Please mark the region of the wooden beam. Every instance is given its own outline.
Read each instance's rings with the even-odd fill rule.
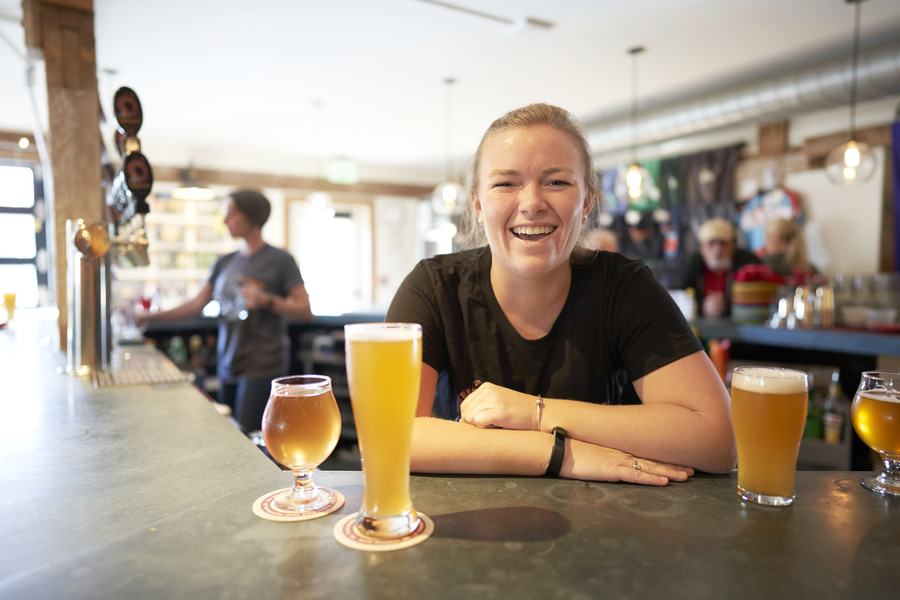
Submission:
[[[789,149],[789,122],[786,120],[778,122],[763,124],[758,127],[758,147],[757,156],[779,156],[785,154]]]
[[[850,132],[846,131],[819,137],[809,138],[804,141],[803,149],[813,167],[822,167],[829,152],[840,145],[850,140]],[[857,130],[857,141],[865,143],[871,147],[887,146],[891,144],[890,126],[886,124]]]
[[[53,239],[49,240],[55,268],[54,276],[56,300],[59,313],[60,347],[65,350],[68,318],[66,272],[66,221],[82,218],[89,222],[103,221],[105,204],[102,194],[98,90],[96,75],[93,0],[23,0],[24,23],[27,46],[41,50],[45,64],[49,120],[48,144],[54,184],[48,214],[53,215]]]
[[[343,193],[353,193],[377,195],[389,195],[419,197],[430,195],[433,190],[432,186],[413,185],[375,182],[361,182],[352,185],[334,184],[322,179],[282,175],[202,169],[192,168],[192,175],[198,182],[208,185],[215,184],[220,185],[251,188],[268,188],[314,190]],[[180,181],[181,168],[153,166],[155,181]]]
[[[0,131],[0,158],[15,160],[21,160],[35,162],[39,162],[40,160],[34,140],[34,135],[30,132],[4,132]],[[19,140],[24,137],[29,140],[29,144],[27,148],[23,149],[19,148]]]

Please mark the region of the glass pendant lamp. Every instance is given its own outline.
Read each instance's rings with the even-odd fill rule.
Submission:
[[[619,171],[616,178],[615,189],[616,196],[627,200],[628,204],[640,210],[647,205],[655,204],[654,199],[658,201],[658,191],[648,170],[637,161],[636,152],[638,134],[637,71],[637,56],[645,51],[645,47],[639,46],[629,49],[628,53],[632,56],[632,89],[631,120],[632,136],[631,161],[627,169]]]
[[[329,219],[335,216],[334,202],[332,196],[328,192],[320,190],[315,190],[306,198],[310,204],[313,216]],[[321,100],[315,100],[314,105],[316,109],[315,137],[316,151],[316,180],[322,180],[322,165],[323,161],[321,147]]]
[[[431,204],[433,212],[437,215],[455,216],[463,211],[465,200],[465,191],[462,185],[453,179],[451,139],[452,141],[452,87],[455,82],[455,78],[448,78],[444,80],[447,87],[447,101],[446,105],[447,117],[447,149],[446,180],[437,186],[432,193]]]
[[[827,155],[825,163],[825,171],[827,176],[833,183],[843,185],[851,185],[866,181],[871,178],[875,171],[876,161],[868,145],[856,139],[856,127],[855,118],[857,98],[857,73],[859,52],[861,4],[864,0],[844,0],[848,3],[856,4],[851,69],[850,124],[850,137],[849,141],[835,148]]]

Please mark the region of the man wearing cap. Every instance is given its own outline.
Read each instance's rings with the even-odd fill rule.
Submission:
[[[730,222],[721,218],[710,218],[700,228],[698,234],[700,249],[689,261],[681,288],[695,287],[700,304],[699,308],[700,314],[707,317],[718,317],[730,314],[730,288],[734,271],[747,264],[760,264],[760,259],[752,252],[736,247],[735,230]]]

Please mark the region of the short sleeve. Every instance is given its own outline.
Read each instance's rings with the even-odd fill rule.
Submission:
[[[443,327],[439,312],[435,284],[425,261],[420,261],[407,276],[399,287],[387,311],[385,321],[393,322],[419,323],[423,330],[423,362],[440,371],[446,362],[445,344]]]

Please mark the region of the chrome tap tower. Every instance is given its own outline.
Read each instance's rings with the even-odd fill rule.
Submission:
[[[81,219],[67,221],[67,282],[68,290],[67,371],[79,375],[90,375],[109,368],[113,344],[111,320],[112,264],[124,260],[135,266],[148,265],[148,244],[145,227],[145,216],[149,211],[147,199],[152,187],[153,175],[149,162],[141,152],[137,134],[142,124],[142,108],[136,93],[128,87],[122,87],[115,93],[113,103],[117,127],[114,135],[119,164],[113,165],[112,155],[102,143],[103,181],[106,218],[104,222],[87,224]],[[106,120],[101,113],[101,125]]]

